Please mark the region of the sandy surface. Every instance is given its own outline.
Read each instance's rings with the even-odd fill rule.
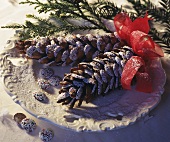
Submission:
[[[116,142],[125,142],[123,141],[132,142],[166,142],[170,141],[170,114],[169,110],[170,106],[170,76],[168,73],[170,70],[170,56],[165,56],[162,60],[163,66],[167,74],[167,81],[165,87],[165,91],[163,95],[162,94],[162,99],[159,105],[147,116],[143,118],[136,123],[132,125],[122,129],[101,133],[94,132],[92,133],[80,133],[72,132],[62,129],[43,121],[41,121],[25,112],[19,105],[15,104],[12,100],[6,93],[3,89],[1,84],[0,91],[0,142],[38,142],[42,141],[38,138],[38,133],[41,128],[50,128],[54,130],[55,136],[52,141],[55,142],[59,141],[60,142],[71,142],[69,141],[84,142],[90,141],[97,142],[107,142],[111,141]],[[1,0],[0,5],[1,3],[0,10],[0,27],[9,23],[17,22],[22,23],[25,19],[25,13],[31,13],[35,12],[32,7],[24,5],[18,5],[17,2],[14,6],[7,0],[3,1]],[[21,112],[25,113],[28,117],[33,119],[37,122],[38,126],[36,130],[33,134],[28,134],[24,131],[20,129],[12,119],[12,117],[16,112]],[[6,41],[14,34],[14,30],[4,29],[0,29],[0,50],[2,50],[5,45]],[[125,3],[121,0],[119,4]]]

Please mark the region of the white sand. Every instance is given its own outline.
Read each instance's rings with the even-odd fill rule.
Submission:
[[[167,82],[165,86],[165,92],[162,96],[162,99],[160,103],[151,113],[151,117],[147,117],[143,118],[136,123],[128,127],[122,129],[111,131],[104,133],[99,133],[95,132],[91,133],[79,133],[67,131],[62,129],[43,121],[40,121],[34,117],[25,112],[21,107],[14,103],[10,97],[5,92],[1,86],[0,89],[0,114],[5,111],[9,111],[9,115],[3,117],[4,119],[3,123],[0,122],[0,142],[38,142],[42,141],[38,137],[38,133],[41,128],[50,128],[54,130],[55,136],[52,142],[69,142],[73,141],[78,142],[85,142],[89,141],[96,142],[111,142],[109,141],[117,142],[126,142],[124,141],[131,142],[168,142],[170,139],[169,131],[170,129],[170,115],[169,111],[170,105],[170,76],[167,71],[170,71],[170,57],[166,56],[163,60],[163,66],[167,74]],[[0,26],[2,26],[12,22],[17,22],[22,23],[25,19],[25,14],[28,13],[35,12],[32,7],[24,5],[19,5],[17,4],[14,6],[6,0],[5,2],[1,0],[0,5],[1,3],[0,10]],[[38,123],[38,127],[33,135],[25,133],[25,131],[21,130],[14,122],[11,118],[13,114],[18,112],[23,112],[29,117],[34,119]],[[11,38],[14,32],[15,31],[7,29],[0,29],[0,46],[1,44],[0,50],[2,50],[5,45],[6,41]],[[119,4],[124,3],[124,0],[121,0]],[[0,116],[0,121],[2,118]],[[63,136],[61,139],[61,135]]]

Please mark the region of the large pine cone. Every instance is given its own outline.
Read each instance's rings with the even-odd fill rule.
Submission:
[[[77,34],[79,35],[72,35],[64,37],[58,36],[60,37],[42,37],[31,40],[21,41],[17,41],[15,45],[16,48],[19,49],[20,53],[26,54],[27,57],[32,59],[36,59],[41,63],[51,65],[70,65],[70,64],[74,66],[83,61],[85,62],[89,62],[98,55],[105,52],[112,51],[114,48],[122,46],[126,44],[124,42],[119,40],[114,34],[98,35],[95,36],[90,34],[85,35],[81,35]]]
[[[57,103],[67,104],[70,108],[74,107],[75,102],[78,100],[78,105],[79,107],[84,99],[87,102],[91,101],[95,96],[100,95],[104,95],[109,92],[108,91],[112,90],[121,86],[120,81],[122,71],[127,60],[134,54],[131,48],[127,46],[124,46],[120,48],[116,48],[109,52],[106,52],[95,57],[92,61],[88,63],[86,62],[82,62],[78,64],[78,67],[72,68],[70,73],[66,74],[65,75],[63,79],[60,83],[62,87],[59,92],[59,95],[57,99]]]

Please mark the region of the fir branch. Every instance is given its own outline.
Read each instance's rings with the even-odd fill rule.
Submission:
[[[26,17],[31,18],[38,21],[38,26],[34,23],[26,21],[25,24],[17,24],[18,28],[29,29],[29,30],[32,35],[36,35],[36,31],[37,32],[39,32],[37,34],[44,35],[45,31],[47,35],[49,33],[54,33],[60,30],[60,31],[65,30],[65,32],[73,32],[73,31],[78,29],[78,27],[79,27],[79,30],[85,30],[90,29],[90,30],[94,29],[98,29],[103,30],[107,32],[110,32],[106,27],[102,21],[102,16],[96,13],[94,8],[94,4],[90,4],[85,0],[59,0],[61,1],[55,0],[47,0],[46,2],[42,2],[39,0],[24,0],[26,1],[19,3],[21,4],[25,4],[34,5],[36,10],[40,13],[49,13],[50,16],[48,20],[39,18],[34,15],[30,15]],[[72,23],[70,24],[68,21],[69,17],[70,18],[81,20],[84,20],[90,23],[91,26],[82,26],[77,26]],[[55,18],[55,20],[59,21],[63,24],[60,24],[60,28],[56,27],[51,23],[48,21],[51,17]],[[14,26],[6,26],[2,28],[17,28],[16,25]],[[63,27],[67,27],[69,29],[67,29]],[[108,3],[106,4],[110,4],[112,3]],[[45,28],[45,30],[41,29]],[[103,5],[102,1],[101,4]],[[117,6],[116,9],[117,11]]]
[[[136,16],[139,17],[143,16],[147,9],[146,8],[144,4],[142,4],[140,0],[127,0],[128,2],[132,4],[132,6],[135,11]],[[144,0],[144,1],[145,1],[146,0]]]
[[[2,28],[8,28],[19,29],[23,29],[20,32],[22,38],[25,38],[23,35],[30,38],[30,37],[41,36],[48,36],[53,35],[60,32],[65,31],[65,33],[73,32],[75,30],[73,29],[78,29],[75,25],[75,27],[66,21],[58,18],[58,19],[54,21],[58,23],[53,23],[48,19],[43,19],[34,15],[29,14],[28,16],[27,14],[27,18],[30,18],[35,20],[38,22],[32,22],[27,20],[26,19],[25,24],[15,24],[7,26],[3,26]],[[24,31],[25,33],[25,34],[23,33]],[[51,18],[52,20],[52,17]]]
[[[169,48],[170,42],[170,24],[169,26],[170,20],[170,0],[160,0],[161,7],[157,6],[149,0],[126,0],[132,4],[132,9],[126,9],[122,7],[117,7],[115,3],[110,1],[104,0],[99,0],[93,3],[90,3],[86,0],[46,0],[45,2],[40,0],[25,0],[19,4],[26,4],[33,5],[36,10],[40,13],[46,13],[50,16],[47,19],[41,18],[34,15],[27,15],[28,18],[38,21],[35,23],[31,23],[33,22],[27,20],[24,24],[18,24],[7,26],[2,27],[5,28],[23,29],[23,37],[36,36],[36,35],[41,36],[51,35],[61,31],[66,33],[70,33],[79,30],[94,30],[98,29],[106,32],[110,32],[104,24],[102,19],[113,19],[114,16],[122,11],[126,11],[133,20],[139,17],[144,15],[147,10],[149,14],[154,20],[153,22],[154,24],[158,22],[161,23],[165,30],[164,34],[157,31],[160,31],[156,28],[151,28],[150,34],[156,42],[164,47]],[[88,22],[88,26],[82,25],[78,25],[74,22],[70,22],[70,18],[71,19]],[[55,23],[51,22],[51,19],[54,19]]]
[[[25,27],[25,25],[15,23],[15,24],[8,25],[4,26],[1,26],[1,28],[5,28],[18,29],[24,29]]]
[[[113,18],[116,14],[121,12],[122,11],[123,11],[122,7],[119,8],[115,3],[107,1],[99,0],[97,2],[93,3],[94,14],[95,12],[98,16],[108,19],[113,19]]]
[[[162,23],[169,23],[169,15],[170,17],[169,13],[170,15],[169,11],[170,13],[169,7],[170,9],[170,2],[169,0],[165,1],[161,0],[163,1],[160,1],[160,3],[162,6],[163,7],[159,7],[159,8],[152,3],[153,2],[147,1],[146,0],[146,4],[147,6],[145,8],[149,7],[149,13],[155,21],[160,21]]]
[[[170,25],[169,27],[170,19],[170,0],[161,0],[160,3],[162,6],[163,7],[158,7],[150,1],[148,0],[142,0],[144,1],[138,0],[128,0],[133,6],[133,8],[135,11],[136,16],[138,17],[142,15],[144,15],[145,12],[148,11],[148,14],[154,19],[154,23],[155,25],[158,21],[159,22],[161,23],[164,28],[165,26],[165,32],[162,34],[155,28],[152,27],[150,31],[151,36],[152,36],[156,43],[157,43],[163,47],[167,49],[169,49],[170,47]]]
[[[161,47],[168,47],[170,45],[170,41],[169,37],[170,35],[169,34],[165,32],[162,34],[159,33],[156,28],[152,28],[149,33],[150,33],[156,43],[157,42],[159,44],[161,44]]]
[[[55,15],[57,12],[57,15],[62,17],[63,18],[69,18],[65,15],[69,15],[69,17],[74,18],[76,17],[77,18],[83,19],[89,22],[93,25],[97,27],[99,28],[97,29],[102,29],[107,32],[109,32],[109,31],[104,25],[101,21],[101,18],[97,15],[94,13],[93,9],[86,0],[82,0],[81,3],[81,5],[72,1],[68,0],[61,0],[60,2],[52,0],[53,1],[48,1],[47,3],[43,3],[38,0],[34,1],[27,0],[24,2],[19,3],[21,4],[25,4],[36,5],[35,8],[39,10],[37,11],[40,13],[44,12],[45,13],[49,12],[51,16],[52,15]],[[85,11],[89,13],[85,14]],[[62,16],[63,14],[65,17]],[[68,8],[65,8],[66,7]],[[59,11],[61,12],[58,12]]]

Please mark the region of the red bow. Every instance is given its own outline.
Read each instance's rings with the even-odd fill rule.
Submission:
[[[133,79],[136,74],[136,76],[137,81],[136,88],[138,91],[147,92],[152,92],[152,78],[150,77],[149,66],[149,60],[151,60],[156,57],[163,57],[164,55],[163,51],[162,50],[159,45],[156,44],[148,34],[148,33],[150,29],[148,22],[148,20],[152,20],[149,18],[147,12],[144,17],[145,18],[140,18],[142,17],[136,19],[132,22],[129,16],[125,13],[120,13],[115,16],[114,20],[114,24],[119,37],[127,42],[129,46],[131,46],[136,55],[138,55],[139,56],[134,56],[129,59],[126,64],[123,70],[121,80],[122,87],[125,89],[130,89],[132,79]]]

